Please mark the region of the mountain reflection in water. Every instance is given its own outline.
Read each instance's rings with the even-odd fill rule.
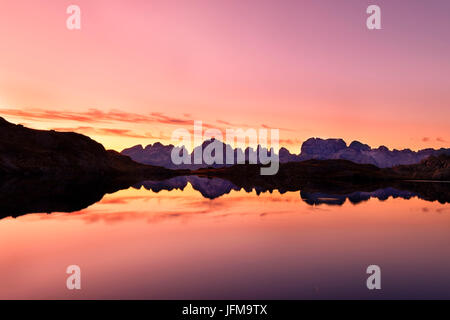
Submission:
[[[2,255],[0,266],[0,299],[219,299],[414,298],[450,298],[450,287],[448,245],[450,238],[450,205],[441,203],[448,193],[448,183],[401,183],[392,186],[376,185],[353,185],[332,182],[325,184],[310,182],[297,186],[250,186],[250,181],[241,186],[226,180],[190,176],[161,181],[83,181],[68,183],[46,180],[35,181],[11,180],[1,185],[0,251]],[[376,292],[366,289],[366,267],[372,264],[380,265],[382,272],[382,289]],[[82,269],[82,291],[66,290],[66,267],[75,264]]]
[[[254,184],[250,181],[246,181],[245,185],[237,185],[225,179],[196,176],[179,176],[167,180],[134,182],[130,181],[93,180],[85,179],[65,181],[48,179],[12,179],[4,181],[0,184],[0,217],[15,216],[31,213],[72,212],[79,211],[101,200],[105,195],[132,187],[136,189],[144,188],[155,193],[162,191],[183,190],[189,184],[205,198],[213,200],[235,191],[254,192],[258,195],[277,190],[281,195],[287,192],[299,191],[299,198],[310,205],[343,205],[347,200],[356,205],[373,197],[384,201],[390,197],[408,199],[415,197],[428,201],[438,201],[443,204],[450,202],[450,183],[442,182],[416,182],[410,181],[369,184],[357,184],[327,181],[309,181],[296,185],[277,185],[263,186]]]

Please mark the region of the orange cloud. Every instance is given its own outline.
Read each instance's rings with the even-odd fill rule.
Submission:
[[[173,125],[177,125],[192,126],[196,119],[188,118],[189,114],[184,114],[184,118],[171,117],[159,112],[153,112],[147,115],[125,112],[118,110],[113,110],[106,112],[92,108],[87,111],[77,112],[63,111],[47,110],[45,109],[31,108],[29,109],[0,109],[0,114],[12,116],[30,120],[40,120],[47,121],[58,120],[73,121],[93,124],[94,123],[108,123],[113,122],[136,123],[149,123]],[[201,125],[205,128],[214,128],[223,129],[208,123],[204,123]],[[78,129],[86,129],[88,127],[79,127]]]
[[[24,119],[39,120],[59,120],[74,121],[86,123],[92,123],[116,121],[123,122],[141,123],[152,122],[156,122],[156,120],[152,117],[134,113],[130,113],[114,110],[106,112],[96,109],[89,109],[88,111],[80,112],[59,111],[34,108],[29,109],[0,109],[0,113],[6,115],[20,117]]]
[[[141,134],[135,133],[133,131],[125,129],[103,128],[86,127],[82,127],[62,128],[52,128],[56,131],[69,132],[75,132],[84,134],[88,135],[92,134],[93,135],[107,135],[127,137],[134,138],[141,138],[148,139],[146,138],[165,140],[169,140],[169,136],[161,135],[156,136],[150,133]]]
[[[437,137],[436,136],[435,141],[444,143],[445,142],[447,141],[441,137]],[[427,137],[423,137],[422,140],[424,142],[431,142],[432,140],[431,138]]]
[[[300,139],[280,139],[279,142],[282,145],[300,145],[304,142]]]

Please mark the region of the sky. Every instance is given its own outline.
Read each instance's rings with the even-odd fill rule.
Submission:
[[[181,128],[192,130],[194,120],[202,121],[206,128],[274,128],[280,130],[280,144],[297,154],[303,141],[311,137],[342,138],[348,142],[358,140],[374,147],[384,145],[392,149],[413,149],[450,147],[450,0],[370,0],[275,1],[259,0],[154,1],[144,0],[0,0],[0,116],[14,123],[20,123],[33,128],[80,132],[117,151],[138,144],[145,145],[156,142],[171,143],[172,131]],[[71,3],[81,7],[81,30],[68,30],[66,9]],[[381,30],[368,30],[366,9],[371,3],[381,7]]]

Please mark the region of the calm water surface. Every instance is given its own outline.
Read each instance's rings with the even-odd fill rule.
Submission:
[[[213,200],[204,197],[189,184],[183,189],[155,191],[132,188],[107,195],[99,202],[81,211],[73,213],[29,214],[15,218],[0,219],[0,299],[238,299],[403,298],[450,298],[450,206],[418,199],[390,198],[383,201],[373,198],[354,205],[348,200],[342,205],[311,205],[301,200],[300,192],[256,194],[233,190]],[[369,291],[366,287],[366,267],[372,264],[380,265],[382,273],[382,291]],[[82,271],[82,291],[70,291],[66,289],[66,267],[74,264],[80,266]]]

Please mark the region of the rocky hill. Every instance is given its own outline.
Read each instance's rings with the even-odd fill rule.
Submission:
[[[100,144],[86,136],[70,132],[61,132],[29,129],[22,126],[13,124],[0,117],[0,175],[61,175],[68,176],[91,175],[99,176],[104,175],[170,175],[171,171],[160,167],[148,166],[134,162],[128,157],[113,151],[108,151]]]

